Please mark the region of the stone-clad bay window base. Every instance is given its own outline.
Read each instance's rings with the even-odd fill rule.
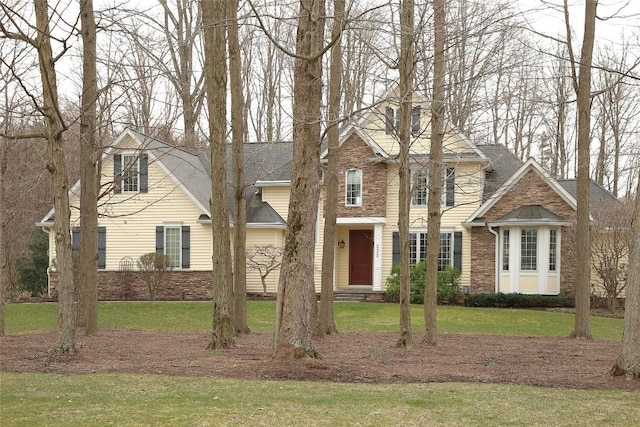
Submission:
[[[212,300],[211,271],[173,271],[167,273],[165,282],[156,289],[154,299],[159,300]],[[146,284],[143,280],[141,273],[136,271],[98,271],[98,299],[115,301],[134,300],[150,300],[150,295]],[[52,299],[56,299],[57,273],[51,271],[49,293]]]

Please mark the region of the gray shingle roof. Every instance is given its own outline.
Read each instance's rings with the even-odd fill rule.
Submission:
[[[589,198],[590,211],[593,212],[599,208],[618,201],[611,193],[594,181],[590,179]],[[577,179],[558,179],[557,182],[577,200]]]
[[[515,224],[522,223],[536,223],[536,224],[565,222],[566,219],[554,213],[539,205],[525,205],[517,208],[492,222],[499,223],[511,223]]]
[[[483,203],[505,183],[524,163],[507,148],[503,145],[497,144],[487,144],[485,145],[477,145],[477,147],[484,155],[488,157],[490,161],[490,165],[485,171],[485,180],[482,199]]]
[[[275,142],[273,143],[244,143],[244,150],[245,166],[244,170],[247,187],[245,193],[247,212],[247,223],[285,224],[284,220],[268,203],[262,202],[258,189],[255,185],[255,181],[290,180],[292,153],[292,142]],[[211,172],[210,151],[206,150],[198,153],[193,153],[167,144],[163,142],[136,132],[145,149],[158,159],[168,170],[201,204],[208,212],[211,195]],[[233,197],[231,155],[231,145],[227,149],[226,167],[227,171],[227,200],[229,208],[230,222],[233,217]]]

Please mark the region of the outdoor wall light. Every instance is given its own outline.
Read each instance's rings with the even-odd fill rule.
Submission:
[[[342,239],[340,239],[337,244],[340,249],[341,247],[341,249],[345,248],[345,241]]]

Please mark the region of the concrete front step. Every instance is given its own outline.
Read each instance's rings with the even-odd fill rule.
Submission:
[[[365,301],[365,294],[363,293],[345,292],[334,292],[334,301],[339,301],[360,302]]]

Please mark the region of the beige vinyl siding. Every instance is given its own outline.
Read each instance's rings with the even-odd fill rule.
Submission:
[[[283,248],[284,230],[273,228],[267,228],[263,229],[257,228],[248,228],[246,238],[246,247],[248,251],[256,246],[271,245],[278,248]],[[247,267],[247,292],[258,293],[262,293],[263,289],[259,271]],[[279,269],[273,271],[268,275],[266,280],[268,293],[276,293],[279,279]]]
[[[268,186],[262,187],[262,201],[267,203],[286,221],[288,217],[288,213],[290,193],[290,185],[282,185],[280,186]]]
[[[106,270],[117,270],[122,259],[129,256],[135,262],[143,254],[155,251],[155,240],[156,226],[168,224],[190,226],[190,270],[211,270],[211,226],[197,223],[197,219],[202,212],[193,201],[150,157],[148,168],[148,185],[149,189],[147,193],[128,193],[116,194],[112,192],[99,202],[99,226],[106,226]],[[113,181],[113,155],[104,160],[102,168],[103,174],[101,178],[103,185]],[[72,210],[71,223],[73,228],[79,226],[78,195],[71,199]],[[51,245],[51,253],[55,253],[55,246]]]
[[[371,115],[367,116],[368,122],[362,124],[362,128],[366,134],[380,146],[385,152],[391,156],[395,156],[399,154],[399,149],[398,136],[394,133],[387,133],[385,129],[386,118],[385,113],[387,106],[397,110],[399,103],[386,102],[378,105]],[[413,106],[421,106],[420,130],[416,135],[412,135],[411,148],[411,154],[417,154],[424,155],[429,153],[430,149],[430,113],[428,104],[424,103],[414,102]],[[443,145],[443,152],[446,154],[454,153],[458,154],[469,153],[473,151],[472,149],[462,136],[452,130],[447,130],[444,136]]]
[[[481,190],[483,186],[484,173],[480,165],[476,163],[461,163],[456,165],[456,182],[455,207],[444,210],[441,221],[441,228],[454,231],[459,231],[463,233],[461,285],[470,285],[471,258],[470,254],[471,248],[471,233],[461,225],[481,204]],[[387,201],[388,199],[386,221],[383,232],[383,242],[382,275],[383,289],[386,285],[386,280],[392,268],[392,232],[397,231],[398,215],[398,197],[399,191],[397,167],[390,167],[388,170]],[[427,208],[412,206],[410,210],[410,227],[427,229],[428,215]]]

